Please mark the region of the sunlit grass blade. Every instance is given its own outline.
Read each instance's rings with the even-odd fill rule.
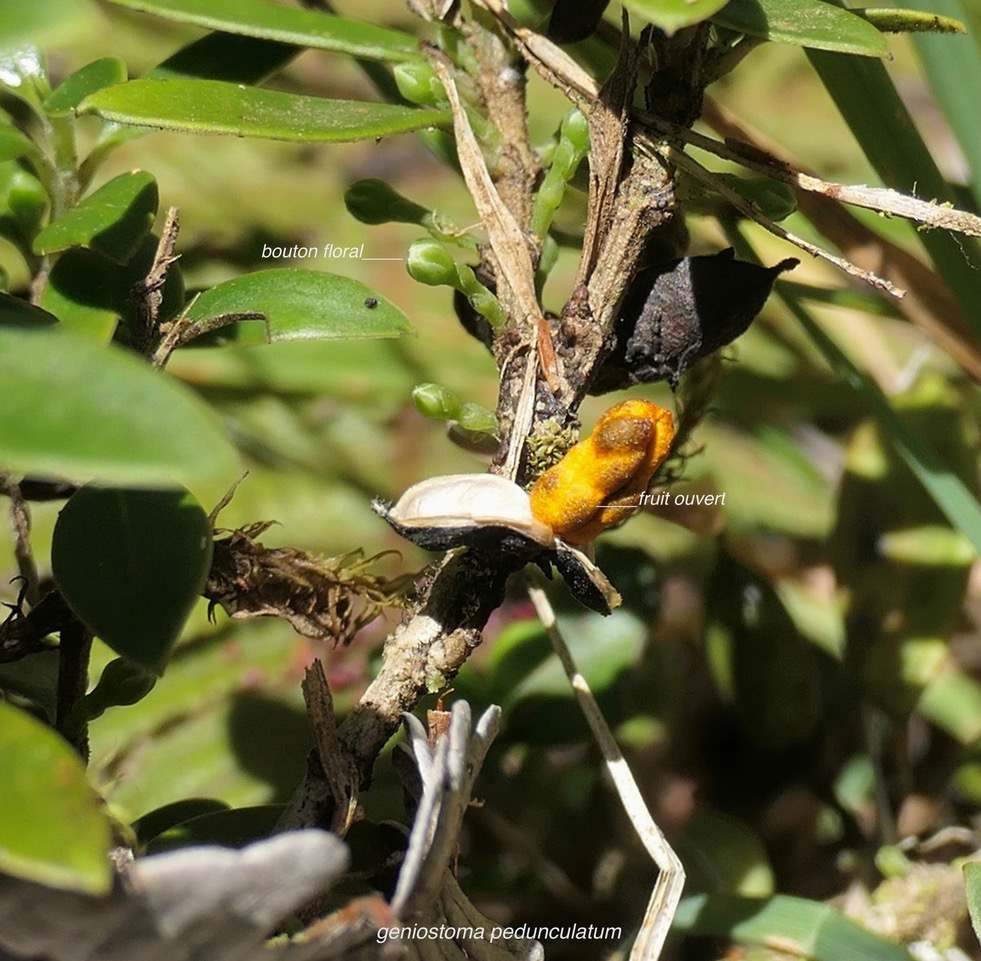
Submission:
[[[935,97],[958,140],[971,174],[971,186],[976,202],[981,206],[981,126],[978,122],[977,91],[981,90],[981,49],[975,36],[969,35],[954,37],[922,33],[913,36],[912,40],[919,56]],[[933,12],[966,21],[969,17],[964,0],[931,0],[930,7]],[[916,0],[899,0],[899,6],[909,7],[915,5]]]
[[[877,61],[809,49],[807,54],[859,144],[885,184],[895,189],[944,202],[953,201],[952,192],[919,134],[883,65]],[[921,240],[944,280],[969,314],[977,330],[981,333],[981,319],[974,308],[981,298],[981,253],[974,240],[935,230],[921,232]],[[951,44],[961,38],[951,37],[946,40]]]

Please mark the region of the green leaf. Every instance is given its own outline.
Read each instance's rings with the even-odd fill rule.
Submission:
[[[623,0],[623,6],[644,18],[670,35],[676,31],[708,19],[726,5],[727,0]]]
[[[19,130],[12,126],[3,123],[0,127],[0,162],[25,157],[32,159],[39,157],[39,152],[31,140]]]
[[[28,700],[53,724],[56,716],[57,708],[57,683],[59,654],[55,646],[12,662],[0,663],[0,688],[5,695],[16,694]]]
[[[965,34],[967,31],[963,21],[952,16],[942,16],[938,13],[911,9],[881,8],[861,8],[854,11],[867,20],[882,32],[899,33],[948,33]]]
[[[215,844],[238,848],[272,834],[285,809],[284,804],[266,804],[248,807],[213,811],[200,814],[161,832],[148,844],[148,853],[156,853],[192,845]]]
[[[150,231],[158,208],[158,189],[154,176],[144,171],[135,171],[117,176],[84,199],[73,209],[44,228],[34,240],[33,249],[39,255],[51,254],[76,246],[94,250],[123,265],[131,260]]]
[[[98,478],[101,482],[145,486],[184,486],[201,491],[205,501],[224,490],[240,471],[237,453],[211,412],[185,387],[125,351],[100,346],[61,332],[0,329],[0,381],[4,386],[5,415],[0,420],[0,464],[13,473],[58,477],[79,483]]]
[[[236,344],[244,345],[297,340],[395,337],[410,331],[408,320],[398,307],[360,282],[346,277],[296,268],[278,268],[253,273],[222,283],[199,295],[189,306],[183,315],[186,320],[201,322],[229,313],[256,311],[265,314],[265,320],[241,321],[236,324],[233,339]]]
[[[86,96],[102,88],[126,81],[128,76],[125,63],[118,58],[108,57],[91,62],[66,78],[44,102],[45,111],[51,116],[58,117],[70,115]]]
[[[274,74],[298,55],[301,51],[293,45],[226,33],[212,33],[182,48],[146,74],[147,78],[158,79],[181,77],[218,80],[239,83],[257,84]]]
[[[99,801],[86,780],[84,765],[66,742],[38,720],[0,700],[0,768],[4,773],[4,785],[0,795],[0,870],[42,884],[94,894],[107,894],[113,880],[108,854],[111,838],[109,824],[99,808]]]
[[[38,178],[28,171],[19,160],[0,162],[0,235],[7,237],[17,244],[28,242],[37,229],[48,206],[48,195]]]
[[[109,0],[116,5],[157,15],[172,20],[205,28],[335,52],[366,59],[396,61],[420,57],[419,42],[412,34],[310,10],[290,8],[261,0]]]
[[[138,320],[136,306],[131,294],[132,286],[145,278],[155,255],[158,240],[153,234],[145,238],[135,256],[126,264],[116,263],[94,251],[83,248],[72,248],[62,253],[51,272],[41,296],[41,306],[55,315],[74,333],[105,343],[111,338],[120,320],[130,326]],[[168,269],[159,313],[162,318],[169,318],[180,310],[185,301],[182,275],[178,263]]]
[[[830,906],[801,898],[781,895],[763,899],[745,898],[726,895],[699,895],[682,901],[673,923],[674,929],[697,935],[722,937],[767,946],[780,951],[816,961],[839,961],[845,957],[865,961],[911,961],[911,956],[903,945],[886,940],[861,927]]]
[[[767,40],[794,44],[805,47],[873,57],[888,57],[888,46],[879,31],[861,16],[821,0],[730,0],[712,19],[714,23],[735,31]]]
[[[117,122],[199,133],[212,133],[304,142],[342,142],[367,139],[448,124],[451,118],[447,111],[421,109],[381,103],[327,99],[286,93],[209,80],[185,79],[141,79],[99,91],[85,100],[79,108],[82,113],[94,113]]]
[[[34,330],[41,328],[53,326],[59,323],[58,318],[46,311],[10,294],[0,292],[0,327],[10,327]]]
[[[202,815],[230,809],[228,805],[220,800],[208,798],[188,798],[162,806],[145,814],[133,822],[132,826],[140,843],[144,845],[165,831],[177,825]]]
[[[981,941],[981,861],[971,861],[964,864],[964,871],[968,909],[975,934]]]
[[[212,541],[209,519],[199,504],[184,491],[125,490],[87,486],[76,492],[61,511],[54,529],[52,548],[52,572],[62,595],[82,621],[118,654],[159,675],[206,580],[211,561]]]

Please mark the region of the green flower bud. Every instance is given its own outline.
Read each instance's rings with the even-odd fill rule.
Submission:
[[[157,677],[127,658],[117,658],[107,664],[95,688],[84,698],[85,712],[89,720],[99,717],[108,707],[135,704],[148,694],[153,688]]]
[[[506,325],[507,319],[506,315],[495,295],[478,280],[472,268],[467,265],[463,264],[457,266],[457,289],[466,294],[472,307],[480,314],[496,329],[501,328]]]
[[[416,61],[397,64],[393,71],[395,81],[399,91],[405,99],[412,103],[424,106],[432,106],[445,104],[447,100],[445,92],[435,72],[427,61]]]
[[[454,393],[443,386],[433,383],[425,383],[415,387],[412,392],[412,398],[417,410],[425,417],[446,420],[457,420],[461,411],[460,402]]]
[[[573,107],[563,119],[560,132],[561,139],[565,141],[578,153],[580,160],[589,150],[589,132],[588,121],[579,109]]]
[[[433,239],[425,238],[417,241],[411,245],[407,253],[406,266],[409,275],[418,282],[432,286],[446,285],[456,288],[459,284],[456,263],[442,244]]]
[[[497,421],[494,412],[479,404],[472,402],[467,402],[462,405],[456,418],[460,426],[469,432],[481,434],[496,434],[498,429]]]
[[[357,181],[348,188],[344,198],[348,211],[361,222],[374,225],[392,222],[412,223],[426,225],[431,218],[431,212],[401,195],[380,179],[371,178]]]

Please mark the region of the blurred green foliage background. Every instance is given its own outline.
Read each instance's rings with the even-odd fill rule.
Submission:
[[[688,891],[827,898],[872,875],[877,850],[901,838],[955,826],[973,828],[981,792],[981,570],[971,543],[951,526],[894,450],[890,434],[824,359],[807,331],[775,295],[762,316],[726,354],[709,411],[675,492],[725,493],[725,507],[651,510],[601,539],[597,560],[626,598],[624,609],[605,620],[586,613],[554,586],[566,629],[666,833],[676,839],[691,876]],[[399,339],[180,350],[168,368],[216,407],[250,471],[218,521],[225,529],[275,519],[262,541],[328,555],[396,549],[381,565],[389,575],[421,568],[430,558],[399,539],[368,507],[433,474],[482,471],[487,460],[453,446],[441,425],[417,414],[409,394],[417,383],[441,383],[464,400],[494,408],[498,378],[488,352],[459,327],[447,291],[414,284],[404,270],[405,248],[421,234],[415,225],[364,226],[347,213],[342,196],[353,181],[374,176],[464,226],[477,219],[462,182],[411,134],[355,144],[300,145],[156,132],[125,143],[100,170],[96,184],[137,167],[153,172],[163,204],[181,208],[180,266],[189,291],[274,264],[261,259],[263,245],[365,245],[365,259],[301,264],[345,273],[381,292],[406,312],[416,333]],[[462,852],[468,891],[515,918],[639,917],[652,877],[604,781],[571,696],[524,601],[516,595],[497,614],[452,695],[505,706],[506,726],[479,783],[485,806],[473,812]],[[210,797],[235,807],[286,801],[301,777],[309,739],[298,683],[312,653],[322,654],[341,711],[352,704],[370,677],[388,624],[372,623],[349,648],[315,652],[282,621],[208,620],[201,600],[161,681],[138,705],[112,708],[91,724],[92,778],[124,823],[184,797]],[[849,307],[808,303],[812,316],[969,490],[978,491],[979,392],[966,375],[887,303],[810,257],[790,277],[793,284],[854,292]],[[827,180],[874,184],[878,178],[801,48],[765,43],[709,93]],[[203,32],[101,4],[67,3],[65,22],[40,34],[55,80],[110,52],[136,77]],[[891,37],[888,70],[945,177],[962,185],[965,207],[977,187],[907,37]],[[350,58],[306,50],[274,79],[275,89],[368,100],[374,89]],[[568,107],[561,95],[532,77],[532,143],[547,142]],[[396,779],[384,762],[365,804],[372,821],[403,815]],[[409,12],[379,0],[337,3],[337,13],[415,30]],[[577,251],[564,249],[546,291],[546,307],[560,310],[573,276]],[[877,234],[923,257],[913,226],[859,212]],[[693,253],[712,252],[730,243],[716,218],[692,216]],[[34,506],[34,546],[44,569],[59,503]],[[0,261],[16,294],[31,278],[12,244],[0,239]],[[743,233],[767,264],[794,252],[756,227]],[[12,540],[0,533],[0,597],[14,601]],[[585,195],[572,191],[557,224],[574,233],[584,220]],[[970,35],[930,42],[977,45],[981,9],[970,3]],[[799,212],[784,225],[810,240],[820,237]],[[49,674],[38,660],[36,699],[50,699]],[[581,411],[588,427],[608,401],[591,398]],[[96,641],[92,679],[114,655]],[[631,391],[673,405],[664,386]]]

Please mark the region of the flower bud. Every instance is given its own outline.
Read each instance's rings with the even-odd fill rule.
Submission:
[[[429,211],[398,193],[384,181],[374,178],[370,178],[357,181],[349,187],[345,194],[344,200],[348,210],[360,222],[373,225],[395,222],[423,224],[431,216]]]
[[[418,282],[431,286],[447,285],[456,288],[459,282],[455,261],[442,244],[433,239],[423,238],[413,243],[408,250],[406,261],[406,268],[411,277]]]
[[[430,418],[448,420],[458,420],[461,409],[460,402],[454,393],[443,386],[433,383],[424,383],[415,387],[412,392],[412,398],[417,410],[424,416]]]
[[[415,61],[397,64],[392,72],[398,89],[402,96],[411,103],[423,106],[432,106],[445,104],[447,100],[445,92],[433,68],[426,61]]]

